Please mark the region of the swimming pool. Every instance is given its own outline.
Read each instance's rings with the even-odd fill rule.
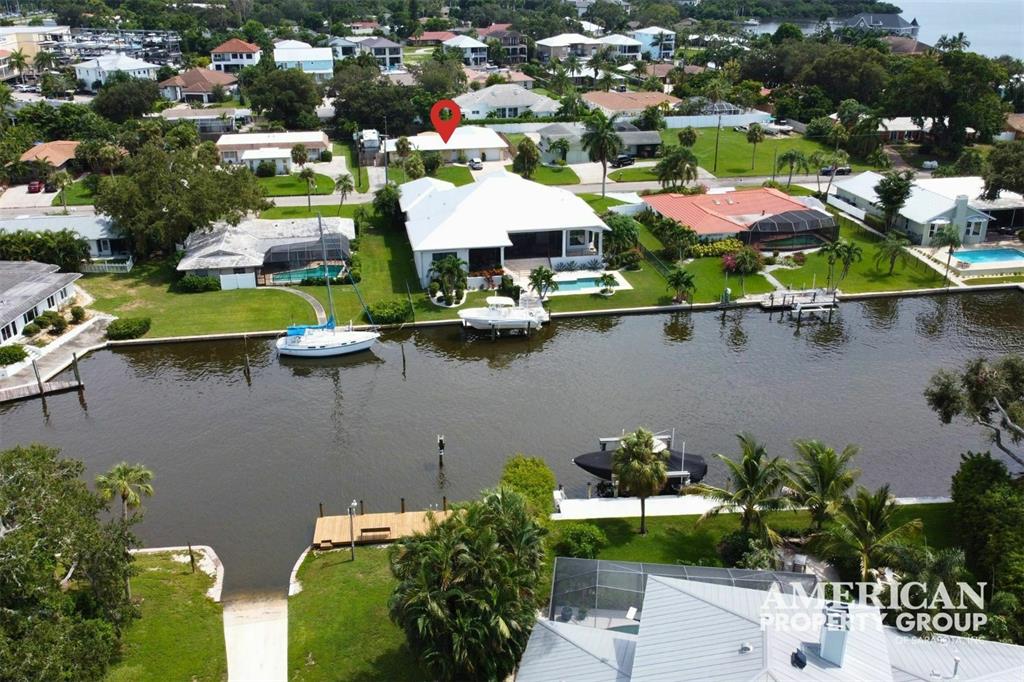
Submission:
[[[567,291],[577,291],[586,289],[601,288],[597,277],[585,277],[573,280],[566,280],[558,281],[558,291],[564,292]]]
[[[955,251],[953,254],[954,258],[972,264],[979,264],[996,262],[1019,261],[1024,265],[1024,252],[1014,248],[999,248],[979,249]]]
[[[320,279],[324,278],[324,269],[322,265],[312,268],[307,268],[272,274],[272,281],[275,283],[298,283],[305,279],[313,278]],[[337,265],[329,265],[328,272],[332,279],[338,277],[343,270],[343,266]]]

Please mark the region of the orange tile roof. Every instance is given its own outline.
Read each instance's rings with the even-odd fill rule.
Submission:
[[[20,160],[25,162],[34,161],[44,161],[53,167],[59,167],[68,161],[75,158],[77,147],[80,141],[68,140],[58,140],[38,144],[22,154]]]
[[[603,91],[593,91],[582,94],[583,99],[592,104],[613,111],[630,111],[658,105],[667,104],[671,106],[678,104],[681,100],[671,95],[655,92],[641,92],[629,91],[625,92]]]
[[[409,37],[411,41],[427,41],[434,40],[443,42],[444,41],[455,37],[455,33],[448,31],[426,31],[418,36]]]
[[[1018,133],[1024,133],[1024,114],[1008,114],[1006,118],[1006,127]]]
[[[483,28],[477,30],[478,36],[486,36],[494,32],[507,31],[509,30],[512,24],[510,23],[492,23],[490,26]]]
[[[212,92],[216,85],[227,86],[237,83],[237,77],[228,73],[200,68],[193,68],[159,83],[160,87],[168,87],[177,86],[190,93],[199,92]]]
[[[700,235],[705,235],[742,232],[750,225],[767,216],[775,215],[789,211],[806,210],[807,206],[782,192],[771,188],[756,189],[697,195],[663,194],[644,196],[643,200],[653,209],[664,216],[688,226]]]
[[[255,53],[260,52],[260,46],[246,42],[237,38],[231,38],[212,50],[211,53]]]

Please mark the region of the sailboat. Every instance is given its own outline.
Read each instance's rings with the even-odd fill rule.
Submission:
[[[277,340],[276,345],[279,354],[297,357],[331,357],[359,352],[370,349],[381,335],[376,331],[362,331],[354,330],[350,321],[347,327],[337,327],[335,323],[335,312],[331,287],[326,246],[323,231],[321,217],[318,213],[318,227],[323,254],[325,281],[329,306],[329,317],[325,323],[318,325],[293,325],[287,328],[285,335]],[[369,320],[373,322],[350,273],[350,279]]]

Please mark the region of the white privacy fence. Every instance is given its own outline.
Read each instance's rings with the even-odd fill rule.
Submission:
[[[701,128],[718,127],[720,117],[722,127],[728,127],[758,123],[762,124],[771,122],[773,118],[769,113],[754,110],[743,114],[712,115],[678,116],[665,116],[666,128],[673,129],[689,127]]]

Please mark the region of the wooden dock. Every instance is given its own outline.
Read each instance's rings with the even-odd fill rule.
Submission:
[[[452,511],[416,511],[389,513],[356,514],[352,518],[352,522],[356,544],[385,543],[428,530],[430,526],[428,516],[432,514],[435,520],[439,522],[447,518]],[[351,541],[350,530],[350,519],[347,515],[317,517],[312,545],[316,549],[329,549],[335,547],[349,546]]]
[[[78,390],[85,385],[75,381],[50,381],[42,383],[42,392],[38,384],[27,384],[11,388],[0,389],[0,403],[12,402]]]

